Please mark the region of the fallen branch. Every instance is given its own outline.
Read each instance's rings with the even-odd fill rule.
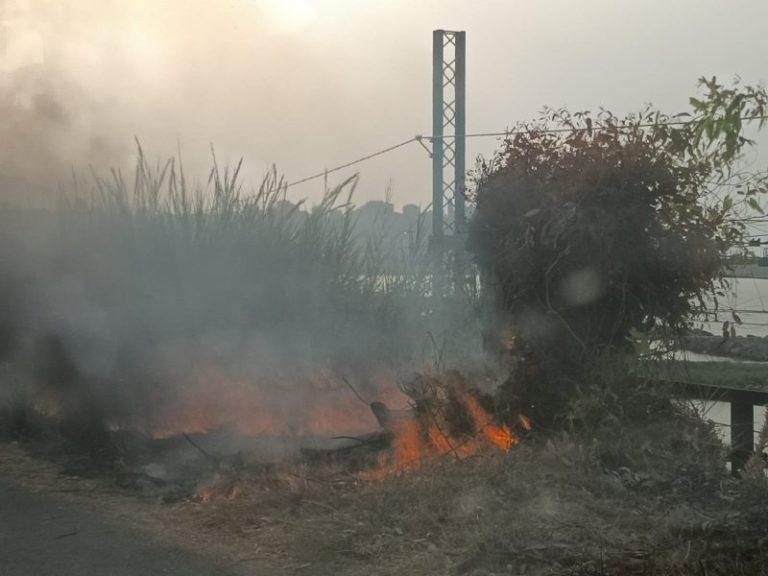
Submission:
[[[186,433],[182,433],[182,436],[196,449],[202,454],[209,459],[215,463],[217,467],[220,466],[221,462],[220,460],[212,455],[191,439],[191,437]]]

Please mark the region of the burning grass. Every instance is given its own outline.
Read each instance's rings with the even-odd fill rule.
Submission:
[[[514,423],[509,422],[509,415],[492,411],[493,396],[471,387],[470,381],[456,370],[443,373],[417,374],[400,387],[410,397],[411,410],[396,412],[390,411],[383,402],[372,402],[371,408],[382,428],[386,431],[389,449],[378,457],[376,466],[363,472],[363,478],[374,479],[419,466],[423,461],[436,456],[450,456],[457,459],[469,457],[488,445],[507,452],[519,443],[522,435],[531,430],[531,423],[525,416],[519,415]]]
[[[379,446],[391,464],[397,463],[399,444],[419,446],[419,466],[373,467],[381,474],[359,474],[357,464],[381,465],[374,450],[358,463],[346,453],[333,460],[311,460],[302,456],[282,457],[268,464],[247,458],[245,449],[226,457],[217,452],[211,433],[191,436],[202,450],[182,438],[149,441],[152,447],[164,442],[169,451],[189,466],[189,454],[209,463],[208,473],[189,486],[185,496],[157,499],[162,492],[144,482],[140,495],[153,517],[152,529],[244,562],[254,560],[273,563],[289,574],[424,574],[643,575],[678,576],[739,574],[764,575],[767,567],[768,487],[763,479],[736,480],[726,472],[724,451],[711,428],[693,413],[646,389],[620,392],[617,387],[586,393],[573,409],[572,431],[555,433],[514,425],[514,412],[486,411],[488,399],[476,391],[467,393],[458,374],[447,373],[437,383],[424,375],[404,386],[413,396],[413,412],[386,414],[390,439]],[[511,450],[502,450],[483,434],[490,421],[493,427],[509,431],[521,439]],[[478,442],[471,453],[462,454],[430,439],[437,427],[429,412],[440,422],[441,436],[457,447],[463,438]],[[163,452],[154,451],[149,461],[163,462]],[[459,413],[449,411],[456,398],[463,408]],[[135,496],[122,496],[124,507]],[[619,393],[629,404],[616,401]]]
[[[563,435],[548,439],[532,436],[508,453],[487,446],[471,457],[457,460],[450,454],[429,459],[420,466],[368,482],[352,475],[298,467],[244,468],[239,479],[237,498],[193,499],[164,504],[115,491],[102,481],[66,479],[65,485],[79,488],[85,500],[113,513],[128,515],[164,538],[241,562],[266,562],[274,566],[273,574],[393,575],[398,574],[487,574],[682,575],[712,574],[765,574],[765,542],[767,509],[765,486],[745,485],[700,462],[701,482],[694,486],[665,457],[651,456],[639,446],[629,456],[639,460],[642,453],[651,468],[610,468],[605,462],[598,443]],[[38,487],[46,488],[39,466],[27,477]],[[64,486],[60,477],[47,472],[50,489]],[[690,466],[697,456],[691,454],[681,466]],[[22,476],[25,464],[10,468]],[[668,428],[680,429],[680,423],[670,422]]]
[[[684,481],[676,482],[672,471],[658,468],[654,474],[625,470],[606,470],[594,448],[564,437],[552,441],[532,440],[509,452],[486,451],[459,461],[446,457],[429,460],[417,470],[410,470],[369,483],[352,478],[302,476],[265,487],[263,480],[246,481],[238,501],[216,500],[197,512],[210,523],[210,531],[220,537],[231,537],[244,548],[257,544],[298,569],[317,574],[435,574],[700,574],[704,565],[708,574],[731,574],[738,567],[746,574],[763,574],[766,499],[744,491],[735,481],[713,471],[709,488],[692,490]]]
[[[466,346],[464,336],[476,329],[467,295],[456,295],[439,307],[430,296],[425,240],[419,223],[408,250],[401,250],[376,230],[358,229],[352,195],[358,180],[353,178],[328,191],[319,204],[306,210],[302,202],[288,203],[286,182],[272,170],[255,190],[249,191],[239,183],[239,167],[222,169],[214,162],[207,185],[194,187],[187,181],[178,158],[152,168],[140,148],[133,179],[115,171],[71,191],[57,207],[39,212],[0,209],[0,366],[0,409],[19,406],[72,423],[72,430],[89,421],[89,429],[73,434],[87,440],[95,429],[136,431],[159,437],[226,428],[245,434],[325,435],[359,433],[376,424],[369,411],[358,411],[343,381],[348,378],[363,395],[396,405],[398,378],[433,362],[432,344],[461,363],[478,354],[479,346]]]
[[[274,542],[290,560],[319,573],[425,574],[442,573],[469,574],[687,575],[700,574],[765,574],[768,560],[765,551],[768,511],[765,481],[737,481],[726,474],[724,453],[711,427],[687,410],[639,389],[620,421],[599,395],[590,396],[602,405],[600,423],[586,431],[553,435],[534,431],[513,450],[497,450],[490,441],[464,458],[449,450],[421,459],[419,468],[407,467],[374,477],[303,470],[265,490],[263,480],[244,481],[239,502],[214,501],[209,514],[216,526],[249,525],[253,531],[246,539]],[[585,399],[574,411],[584,427],[593,409]],[[404,441],[411,442],[415,432],[404,433]]]

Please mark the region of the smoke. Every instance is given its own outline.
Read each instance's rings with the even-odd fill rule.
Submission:
[[[372,75],[362,79],[357,72],[370,69],[370,63],[348,50],[358,40],[332,33],[333,27],[318,28],[320,17],[341,27],[343,2],[326,2],[316,8],[306,2],[261,0],[220,3],[203,0],[134,0],[0,0],[0,193],[0,202],[32,205],[77,174],[108,167],[129,168],[135,136],[162,155],[174,153],[180,141],[189,175],[205,179],[211,143],[225,163],[245,157],[244,179],[254,181],[274,162],[291,173],[292,180],[371,147],[370,134],[377,133],[377,140],[402,139],[402,133],[378,132],[389,121],[372,112],[382,95],[395,93],[412,77],[411,62],[399,62],[396,76]],[[351,117],[368,119],[365,123],[349,121]]]
[[[377,427],[372,413],[349,388],[351,384],[367,401],[402,402],[398,382],[433,359],[421,352],[429,334],[446,334],[446,320],[433,314],[424,276],[414,268],[424,253],[414,254],[411,262],[394,261],[386,243],[366,244],[366,230],[355,232],[351,208],[342,202],[346,189],[308,213],[283,201],[283,188],[272,174],[254,197],[241,196],[234,173],[219,170],[209,190],[188,189],[175,162],[155,173],[141,156],[134,180],[97,181],[98,195],[75,197],[52,210],[0,210],[0,362],[4,371],[0,401],[50,416],[63,423],[79,439],[90,439],[107,428],[131,429],[162,436],[230,427],[245,434],[331,435],[366,431]],[[464,329],[450,332],[461,349],[468,350],[466,310],[455,306],[455,323]],[[394,264],[400,266],[399,276],[390,276]]]
[[[0,8],[0,35],[3,41],[0,51],[0,113],[4,120],[0,125],[0,201],[13,205],[40,206],[50,199],[54,191],[77,170],[82,170],[89,165],[104,166],[122,164],[129,151],[128,142],[115,133],[112,117],[116,112],[104,90],[95,90],[91,79],[108,65],[100,53],[109,54],[102,45],[95,44],[88,63],[87,54],[79,53],[72,41],[84,32],[71,18],[75,2],[26,2],[15,0],[4,0]]]
[[[358,48],[368,33],[353,26],[356,15],[389,11],[335,0],[308,7],[307,2],[276,0],[213,2],[207,0],[0,0],[0,361],[3,374],[0,403],[18,403],[65,421],[86,423],[85,431],[110,425],[162,434],[230,426],[252,433],[326,433],[368,429],[376,422],[343,381],[347,379],[367,400],[393,400],[400,376],[441,354],[423,351],[430,333],[433,350],[442,349],[444,328],[435,324],[420,263],[415,262],[384,291],[380,255],[347,236],[344,201],[285,219],[272,181],[268,200],[245,201],[222,173],[213,187],[194,187],[210,173],[210,143],[223,166],[243,155],[247,159],[238,181],[256,181],[272,162],[296,167],[295,177],[368,149],[373,134],[385,141],[403,138],[383,103],[419,76],[428,89],[429,35],[423,37],[426,56],[421,65],[405,55],[376,54],[377,66]],[[136,173],[134,136],[160,154],[182,147],[187,186],[184,196],[179,164],[149,173],[143,157]],[[413,130],[419,125],[420,107],[406,106],[396,116]],[[321,17],[335,26],[311,26],[311,18]],[[387,14],[388,26],[400,18]]]

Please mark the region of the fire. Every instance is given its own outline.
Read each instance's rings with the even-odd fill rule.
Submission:
[[[443,431],[434,426],[430,426],[427,431],[428,435],[429,443],[436,449],[439,454],[445,454],[451,452],[455,449],[450,441]]]
[[[215,482],[204,487],[199,490],[196,495],[196,499],[202,503],[210,502],[216,499],[234,500],[241,494],[242,490],[241,483],[236,480],[228,482]]]
[[[493,425],[491,416],[483,409],[475,398],[468,394],[465,394],[462,399],[467,410],[473,421],[476,430],[481,432],[488,441],[502,450],[508,450],[519,443],[519,439],[513,435],[509,427],[505,425],[500,427]]]
[[[390,423],[387,428],[392,435],[391,453],[381,457],[375,467],[362,473],[360,477],[366,480],[376,480],[390,474],[416,467],[427,456],[440,456],[450,454],[457,458],[463,458],[473,455],[486,446],[490,445],[507,452],[520,443],[521,439],[508,425],[494,423],[493,418],[474,396],[466,392],[461,392],[457,395],[459,401],[472,423],[472,433],[461,436],[451,435],[448,431],[448,426],[439,424],[440,418],[435,414],[418,417],[412,413],[402,415]],[[531,422],[524,416],[520,416],[518,420],[519,427],[525,431],[531,430]]]
[[[194,371],[179,385],[160,386],[154,391],[146,410],[121,420],[107,423],[112,430],[137,430],[159,438],[225,429],[246,436],[358,436],[383,428],[388,434],[389,448],[380,455],[376,464],[359,476],[365,479],[376,479],[388,474],[414,468],[430,457],[447,455],[459,459],[468,457],[489,446],[506,452],[520,443],[519,433],[530,430],[531,422],[522,415],[516,423],[498,421],[484,406],[482,396],[471,392],[471,383],[457,371],[415,376],[413,380],[397,385],[387,372],[372,369],[359,392],[329,370],[297,370],[294,374],[264,373],[254,380],[223,375],[215,370]],[[195,497],[200,502],[237,498],[241,491],[241,482],[219,478],[201,486]],[[55,413],[55,404],[42,394],[38,409]],[[388,409],[410,403],[412,409]],[[361,404],[375,398],[366,409]]]
[[[519,442],[519,439],[512,434],[507,426],[500,427],[489,425],[484,428],[483,433],[487,440],[502,450],[509,450]]]
[[[241,492],[241,486],[240,482],[234,482],[225,494],[225,498],[229,500],[233,500],[239,496]]]
[[[405,418],[393,425],[394,438],[393,443],[393,464],[398,470],[412,466],[419,461],[424,448],[421,436],[420,428],[417,421],[411,418]]]
[[[118,427],[141,430],[157,438],[166,438],[182,434],[202,433],[224,429],[231,430],[245,436],[279,435],[290,436],[319,436],[352,435],[366,433],[378,425],[370,410],[362,409],[360,400],[354,396],[338,376],[328,371],[317,370],[311,374],[265,375],[256,381],[227,377],[210,370],[200,372],[185,380],[184,385],[168,387],[176,392],[173,397],[157,396],[152,403],[152,409],[135,421],[127,422]],[[406,404],[407,398],[390,379],[373,374],[364,388],[365,392],[396,406]]]

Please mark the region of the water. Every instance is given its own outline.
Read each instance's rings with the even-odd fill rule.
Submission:
[[[726,445],[730,445],[730,426],[731,422],[730,415],[730,403],[717,402],[693,401],[694,405],[704,417],[714,423],[719,437]],[[754,409],[755,443],[759,438],[759,434],[764,422],[766,411],[765,407],[760,407],[756,406]]]
[[[739,278],[731,280],[732,286],[725,298],[719,298],[717,320],[713,318],[706,322],[702,322],[696,325],[714,334],[722,334],[722,323],[726,320],[733,321],[730,310],[751,310],[755,312],[737,312],[743,324],[735,326],[736,334],[740,336],[751,335],[761,337],[768,337],[768,279],[760,278]],[[709,419],[715,423],[719,434],[726,444],[730,444],[730,404],[722,402],[695,402],[696,407]],[[766,407],[755,407],[755,434],[756,440],[765,421]],[[726,358],[714,357],[686,352],[684,356],[688,361],[739,361]],[[708,303],[708,307],[714,308],[713,303]]]
[[[697,325],[714,334],[722,334],[722,323],[727,320],[733,322],[731,310],[742,310],[737,313],[743,324],[735,326],[736,334],[740,336],[752,335],[762,337],[768,336],[768,279],[754,278],[739,278],[731,280],[732,286],[725,296],[718,298],[719,311],[715,317],[711,316],[709,320],[697,323]],[[714,310],[714,302],[707,302],[707,307]],[[743,312],[749,309],[753,312]]]

